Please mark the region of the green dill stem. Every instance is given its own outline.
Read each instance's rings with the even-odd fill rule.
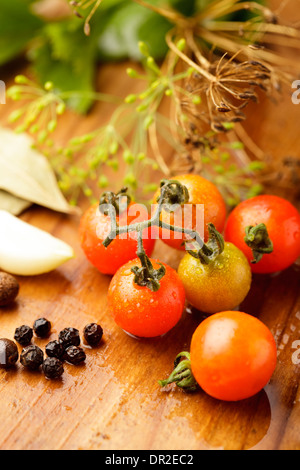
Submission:
[[[100,101],[119,104],[120,103],[122,103],[122,99],[116,96],[95,92],[91,92],[85,91],[87,92],[79,91],[69,91],[67,92],[63,92],[58,95],[62,100],[68,99],[70,98],[79,96],[80,97],[93,99],[96,101]]]

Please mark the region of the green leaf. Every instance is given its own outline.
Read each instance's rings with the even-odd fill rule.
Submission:
[[[94,84],[97,56],[97,44],[94,30],[89,38],[85,36],[82,29],[82,22],[75,18],[60,22],[48,24],[43,30],[43,34],[40,40],[40,45],[30,53],[29,57],[32,61],[34,70],[42,84],[48,81],[54,82],[55,88],[63,92],[78,91],[78,95],[67,101],[69,106],[78,112],[83,113],[87,112],[93,103],[91,94],[94,90]]]
[[[126,0],[116,7],[104,12],[105,21],[96,20],[92,26],[98,33],[98,45],[100,57],[105,60],[119,60],[127,58],[135,60],[141,60],[142,56],[138,46],[139,41],[144,41],[147,45],[149,49],[149,53],[156,59],[160,59],[164,57],[167,51],[167,46],[165,40],[165,35],[171,29],[171,24],[163,17],[141,6]],[[153,0],[147,3],[160,3]]]
[[[30,9],[31,0],[1,0],[0,13],[0,65],[4,64],[24,51],[29,41],[37,36],[38,32],[44,23],[43,21],[32,13]]]
[[[185,16],[191,16],[195,14],[197,10],[197,1],[195,0],[169,0],[170,6]]]
[[[128,58],[139,61],[143,58],[137,45],[139,41],[143,41],[147,44],[150,54],[156,59],[163,59],[168,51],[165,39],[166,33],[172,28],[172,24],[163,17],[129,0],[107,0],[102,4],[91,25],[92,29],[97,32],[99,53],[102,60],[120,60]],[[191,16],[207,7],[213,0],[168,0],[169,6],[186,16]],[[148,3],[161,6],[161,0],[147,0]],[[231,16],[232,20],[241,19],[244,12]],[[265,0],[258,0],[261,4]]]
[[[168,49],[165,39],[166,35],[171,27],[170,23],[163,17],[152,14],[140,27],[138,31],[138,35],[139,41],[142,41],[148,45],[150,54],[156,59],[163,59],[167,53]]]

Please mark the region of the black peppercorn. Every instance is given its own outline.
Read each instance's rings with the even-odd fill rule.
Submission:
[[[59,341],[55,340],[56,341],[52,341],[47,344],[45,350],[48,357],[54,357],[60,359],[62,358],[64,353],[64,349],[62,345]]]
[[[38,318],[34,323],[33,328],[35,333],[37,337],[41,338],[45,338],[48,336],[49,336],[51,329],[51,324],[47,319],[43,318]]]
[[[84,337],[87,343],[91,346],[97,346],[100,342],[102,338],[103,334],[103,330],[101,326],[95,323],[91,323],[87,325],[86,325],[84,329]]]
[[[14,339],[21,345],[24,346],[28,345],[30,343],[33,336],[33,329],[26,325],[21,325],[23,326],[18,327],[15,331]]]
[[[43,352],[38,346],[34,345],[30,345],[23,349],[23,350],[20,357],[20,361],[23,366],[31,370],[36,370],[42,365],[44,358],[44,354]]]
[[[0,367],[6,369],[7,369],[15,365],[19,357],[18,349],[16,344],[12,341],[8,339],[4,338],[0,340]]]
[[[46,358],[43,364],[42,368],[45,376],[50,379],[58,379],[64,373],[64,369],[63,364],[58,358],[54,357],[48,357],[50,358]]]
[[[62,345],[64,349],[66,349],[70,346],[79,346],[80,344],[80,337],[79,332],[77,329],[73,328],[69,327],[71,328],[66,328],[59,333],[59,340]]]
[[[66,361],[74,365],[77,365],[85,361],[86,357],[86,355],[84,351],[81,347],[73,346],[69,346],[65,351],[64,358]]]

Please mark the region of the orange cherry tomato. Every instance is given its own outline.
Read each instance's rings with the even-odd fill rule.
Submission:
[[[79,232],[81,246],[87,258],[101,273],[112,275],[123,265],[130,260],[136,258],[137,244],[137,236],[136,232],[132,232],[120,235],[115,238],[106,249],[102,243],[107,238],[110,233],[111,227],[110,217],[101,213],[97,204],[95,204],[86,211],[81,220]],[[138,222],[141,222],[149,219],[149,214],[145,207],[137,204],[131,203],[125,211],[117,217],[117,222],[119,226],[123,226]],[[155,240],[151,235],[151,229],[146,229],[143,233],[143,240],[145,251],[150,257],[154,248]]]
[[[182,283],[174,269],[162,263],[165,266],[166,272],[164,276],[160,281],[160,287],[158,291],[154,292],[147,287],[135,284],[134,279],[134,275],[131,270],[134,266],[142,267],[139,259],[135,259],[130,261],[119,269],[112,279],[108,293],[108,301],[109,309],[117,325],[119,326],[126,332],[137,337],[142,337],[149,338],[163,335],[173,328],[181,318],[184,309],[185,301],[185,292]],[[160,263],[155,260],[150,260],[155,270],[160,267]]]
[[[269,381],[276,367],[277,354],[275,341],[269,329],[258,319],[245,313],[234,311],[228,311],[215,314],[209,317],[200,324],[192,337],[190,357],[192,373],[200,386],[206,393],[215,398],[227,401],[236,401],[248,398],[262,390]]]
[[[273,252],[265,255],[257,264],[251,264],[252,271],[256,273],[271,273],[281,271],[292,265],[300,255],[300,214],[296,208],[288,201],[282,198],[271,195],[261,195],[245,201],[240,204],[233,210],[228,219],[225,230],[225,240],[234,244],[245,254],[249,262],[254,259],[251,249],[245,242],[245,228],[249,226],[255,226],[262,223],[266,225],[269,237],[273,243]]]
[[[177,176],[171,179],[177,180],[187,188],[189,193],[189,201],[184,212],[180,208],[173,213],[169,213],[163,209],[161,216],[161,220],[169,224],[190,229],[197,230],[206,242],[208,236],[207,223],[213,223],[217,230],[222,233],[224,228],[226,217],[226,206],[223,197],[215,185],[206,179],[198,175],[188,174]],[[174,232],[164,229],[160,229],[160,238],[168,245],[179,250],[184,250],[183,240],[187,238],[184,234]],[[154,205],[160,193],[158,190],[154,197]],[[198,207],[203,204],[203,211]]]

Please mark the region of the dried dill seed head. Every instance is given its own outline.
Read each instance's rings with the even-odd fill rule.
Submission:
[[[14,338],[20,345],[24,346],[28,345],[31,341],[33,337],[33,329],[30,327],[26,325],[22,325],[15,330]]]
[[[226,132],[230,129],[227,125],[243,121],[246,117],[242,110],[251,102],[258,102],[258,96],[256,91],[260,89],[267,93],[272,90],[271,75],[271,71],[263,64],[258,61],[248,61],[240,62],[223,56],[222,58],[214,61],[210,66],[209,73],[210,79],[196,72],[191,75],[186,81],[184,85],[190,95],[190,99],[184,98],[181,102],[181,107],[184,114],[190,117],[191,122],[199,135],[203,134],[203,126],[210,126],[213,131],[220,132]],[[199,107],[193,103],[193,96],[199,96],[202,98],[201,113]],[[190,130],[185,123],[184,129],[188,130],[188,137],[191,137]]]
[[[17,345],[12,341],[8,339],[4,338],[0,340],[0,368],[7,369],[8,369],[14,366],[18,360],[19,356]]]
[[[20,357],[20,361],[23,366],[31,370],[36,370],[42,365],[44,358],[44,354],[43,352],[38,346],[34,345],[30,345],[23,349],[23,350]]]

